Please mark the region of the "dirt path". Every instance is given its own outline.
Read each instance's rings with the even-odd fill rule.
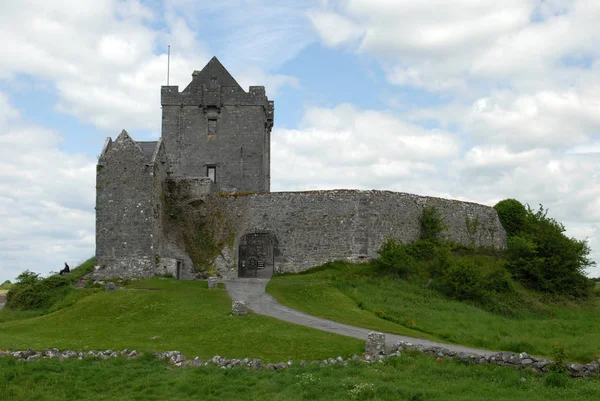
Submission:
[[[271,296],[266,294],[265,290],[269,279],[236,279],[225,282],[227,290],[233,300],[245,301],[248,307],[256,313],[273,317],[285,321],[329,332],[365,340],[371,330],[348,325],[312,316],[287,307],[280,304]],[[483,350],[449,344],[434,342],[427,340],[392,334],[386,334],[386,344],[391,345],[399,341],[409,342],[415,345],[422,345],[427,347],[438,346],[457,352],[466,352],[481,355],[494,355],[494,351]]]

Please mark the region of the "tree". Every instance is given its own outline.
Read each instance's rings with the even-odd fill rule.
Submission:
[[[514,227],[513,236],[509,237],[507,253],[508,259],[507,267],[515,278],[529,288],[537,291],[581,297],[589,296],[594,283],[584,275],[586,268],[595,264],[588,256],[591,250],[586,241],[568,237],[564,234],[565,230],[564,226],[553,218],[547,216],[547,210],[541,204],[537,212],[527,206],[525,218],[520,227]]]

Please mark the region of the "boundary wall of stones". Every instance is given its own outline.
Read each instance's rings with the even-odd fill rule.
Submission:
[[[439,359],[452,358],[466,363],[479,364],[492,364],[525,369],[540,374],[549,372],[554,362],[548,359],[534,357],[524,353],[501,352],[485,355],[453,351],[440,347],[426,347],[401,341],[390,347],[385,346],[385,335],[381,333],[371,332],[366,343],[365,352],[362,356],[354,355],[350,358],[344,359],[340,356],[323,360],[301,361],[299,366],[313,365],[323,367],[333,365],[347,366],[350,362],[360,361],[366,363],[383,363],[385,359],[400,356],[402,351],[415,350]],[[215,356],[205,362],[199,358],[189,359],[178,351],[168,351],[164,352],[153,352],[159,360],[168,360],[171,365],[178,367],[194,367],[217,366],[223,369],[230,369],[236,367],[244,367],[254,370],[266,369],[275,370],[285,369],[295,365],[293,361],[274,363],[266,363],[259,359],[246,358],[242,359],[230,359],[220,356]],[[27,361],[55,358],[62,360],[69,359],[97,358],[104,359],[119,357],[124,357],[132,359],[141,355],[134,350],[76,351],[68,350],[60,351],[56,348],[37,351],[30,349],[26,351],[0,351],[0,357],[12,357],[16,359]],[[586,364],[568,363],[566,367],[570,376],[576,378],[596,376],[600,373],[600,360]]]

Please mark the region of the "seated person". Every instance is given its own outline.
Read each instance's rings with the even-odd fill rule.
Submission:
[[[61,270],[60,270],[59,274],[61,275],[70,273],[70,269],[67,263],[67,262],[64,263],[65,267]]]

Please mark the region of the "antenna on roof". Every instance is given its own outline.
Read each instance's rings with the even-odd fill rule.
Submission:
[[[168,60],[167,77],[167,86],[169,86],[170,67],[170,45],[168,45]]]

